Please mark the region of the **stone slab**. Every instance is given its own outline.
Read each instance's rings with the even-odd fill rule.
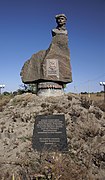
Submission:
[[[58,77],[59,79],[59,71],[58,60],[56,59],[47,59],[46,62],[46,72],[47,72],[46,76],[48,77],[49,76],[53,76],[53,75]]]
[[[65,151],[63,152],[67,151],[67,140],[66,131],[65,120],[65,116],[63,115],[50,115],[46,116],[42,115],[38,115],[35,120],[34,128],[33,132],[32,145],[33,149],[34,149],[41,152],[46,151]]]

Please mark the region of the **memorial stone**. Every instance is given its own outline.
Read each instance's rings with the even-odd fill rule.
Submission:
[[[60,14],[55,16],[57,27],[54,29],[52,29],[52,41],[48,49],[46,50],[40,51],[32,56],[29,60],[25,62],[20,74],[22,79],[22,82],[26,84],[37,84],[37,88],[38,87],[40,87],[40,83],[43,84],[40,89],[38,88],[38,95],[43,94],[48,94],[48,89],[51,90],[52,93],[51,94],[58,92],[58,94],[62,95],[62,91],[65,84],[72,82],[72,75],[70,61],[70,52],[68,46],[68,33],[65,26],[66,24],[67,18],[64,14]],[[52,86],[52,82],[56,83],[60,87],[61,85],[61,88],[60,89],[54,86]],[[49,89],[46,85],[46,81],[50,83]],[[58,91],[61,90],[61,92]],[[44,92],[46,91],[47,93]]]

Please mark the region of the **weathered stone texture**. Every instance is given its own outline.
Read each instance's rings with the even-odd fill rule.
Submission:
[[[58,34],[52,38],[52,41],[47,51],[40,51],[32,56],[28,61],[26,61],[22,69],[21,73],[22,81],[25,83],[30,83],[44,81],[42,80],[48,81],[52,81],[57,82],[55,81],[61,82],[68,83],[72,81],[72,76],[70,64],[70,54],[68,46],[68,36],[64,34]],[[47,62],[48,60],[51,60],[56,59],[58,62],[58,67],[55,68],[58,68],[58,75],[48,75],[47,70]]]
[[[67,83],[72,81],[72,76],[70,64],[70,54],[68,46],[68,36],[64,34],[57,34],[57,35],[53,37],[52,42],[49,47],[48,51],[46,52],[45,59],[43,61],[43,65],[44,79],[54,81],[64,82]],[[52,76],[48,75],[47,77],[47,73],[46,60],[51,60],[49,59],[54,59],[58,60],[59,76],[54,75]]]
[[[43,59],[45,55],[45,52],[47,51],[42,50],[44,51],[40,51],[37,53],[32,55],[32,57],[28,60],[26,61],[21,71],[21,75],[20,73],[23,82],[26,83],[32,83],[38,81],[40,79],[41,79],[42,74],[41,71],[42,73],[41,68],[41,64]]]
[[[67,18],[66,17],[64,14],[58,14],[60,15],[56,15],[56,16],[57,27],[56,28],[52,30],[52,41],[49,47],[46,51],[41,51],[35,54],[27,61],[25,63],[22,69],[21,73],[22,81],[25,83],[37,83],[45,81],[51,81],[61,83],[67,83],[72,82],[72,76],[70,62],[70,54],[68,46],[68,38],[67,31],[65,26]]]

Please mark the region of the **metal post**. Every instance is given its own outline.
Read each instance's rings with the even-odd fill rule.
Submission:
[[[104,103],[105,101],[105,84],[104,86]]]
[[[0,95],[1,93],[1,89],[5,87],[5,85],[0,85]]]
[[[100,82],[100,86],[101,84],[104,88],[104,103],[105,101],[105,82]]]

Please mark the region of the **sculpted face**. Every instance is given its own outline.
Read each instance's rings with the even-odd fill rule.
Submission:
[[[68,18],[64,15],[66,14],[59,14],[55,16],[56,21],[57,25],[58,26],[54,29],[52,29],[52,34],[53,38],[56,34],[63,34],[67,35],[66,25],[65,27],[67,19]]]
[[[56,21],[58,25],[58,26],[62,26],[66,24],[66,18],[63,16],[61,16],[57,18]]]

